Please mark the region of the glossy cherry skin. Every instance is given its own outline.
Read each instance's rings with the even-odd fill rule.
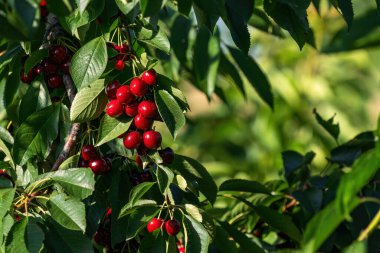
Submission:
[[[99,154],[96,149],[93,145],[86,145],[82,147],[81,154],[82,159],[87,162],[94,160],[96,160],[100,158]]]
[[[44,59],[41,63],[42,70],[45,74],[49,74],[48,75],[57,73],[58,69],[58,66],[54,63],[48,59]]]
[[[84,160],[81,158],[80,157],[78,164],[78,166],[84,168],[88,167],[88,162]]]
[[[127,149],[134,149],[138,147],[142,142],[142,138],[141,134],[137,131],[133,131],[129,133],[124,137],[123,143],[124,145]]]
[[[53,75],[49,77],[48,76],[47,82],[49,87],[55,89],[53,88],[58,88],[62,86],[63,82],[62,81],[62,77],[59,75]]]
[[[39,4],[39,6],[44,7],[48,6],[47,5],[47,1],[45,0],[41,0]]]
[[[121,103],[117,100],[116,99],[109,101],[109,102],[106,107],[106,114],[110,116],[111,117],[117,117],[123,114],[123,107]]]
[[[89,166],[92,170],[94,173],[94,174],[98,175],[103,174],[107,172],[111,169],[109,166],[109,165],[105,159],[98,159],[89,162]]]
[[[164,222],[164,220],[160,218],[153,218],[147,225],[147,229],[149,233],[151,233],[156,230],[159,229],[160,229]]]
[[[144,117],[148,118],[152,118],[153,119],[157,116],[158,112],[157,107],[154,101],[145,100],[141,102],[140,103],[138,106],[138,113]]]
[[[20,73],[20,80],[24,83],[30,84],[34,79],[35,77],[34,71],[32,70],[31,70],[27,73],[25,73],[23,69],[22,69]]]
[[[124,61],[120,59],[121,60],[117,60],[114,67],[115,67],[116,70],[122,71],[125,67]]]
[[[130,89],[131,93],[137,97],[143,97],[148,91],[148,85],[143,81],[139,78],[135,78],[131,81],[130,85]]]
[[[52,46],[49,50],[49,57],[54,63],[59,64],[63,63],[67,58],[68,56],[67,48],[63,46],[59,45],[54,45],[56,46]]]
[[[159,151],[159,154],[163,161],[163,164],[170,164],[172,163],[174,159],[174,155],[175,155],[173,150],[170,148],[168,147],[164,149]]]
[[[122,104],[129,104],[135,100],[135,96],[131,93],[130,88],[129,86],[125,85],[118,87],[116,94],[116,99]]]
[[[107,217],[111,215],[112,213],[112,208],[108,208],[105,216]]]
[[[178,249],[179,253],[185,253],[185,247],[181,245],[182,246],[178,246]]]
[[[152,130],[148,131],[143,134],[143,140],[144,146],[148,148],[149,149],[156,149],[159,147],[160,147],[162,140],[161,134],[159,132]]]
[[[138,108],[139,104],[137,103],[133,103],[125,105],[125,114],[130,117],[135,117],[138,113]]]
[[[175,219],[171,220],[169,220],[165,222],[165,226],[166,232],[167,232],[169,236],[173,236],[177,235],[180,231],[181,227],[181,225],[179,221]]]
[[[60,69],[62,72],[62,73],[66,74],[70,74],[69,70],[71,65],[71,61],[67,61],[65,62],[60,65]]]
[[[153,69],[151,69],[146,71],[142,74],[141,78],[147,85],[151,86],[155,84],[156,84],[157,78],[157,74],[155,70]]]
[[[153,120],[148,118],[146,118],[138,114],[134,118],[134,123],[137,128],[143,130],[147,130],[151,128],[153,124]]]
[[[34,67],[33,70],[35,75],[37,76],[41,74],[42,72],[42,67],[38,65]]]
[[[120,89],[120,84],[118,80],[113,80],[108,83],[105,88],[105,92],[108,98],[111,99],[116,99],[116,93],[118,89],[119,87]]]

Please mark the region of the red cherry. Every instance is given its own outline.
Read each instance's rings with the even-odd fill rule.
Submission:
[[[53,45],[49,50],[49,57],[54,63],[59,64],[63,63],[67,58],[68,56],[67,48],[63,46],[59,45]]]
[[[147,229],[149,233],[151,233],[156,230],[160,228],[161,228],[162,224],[163,226],[164,220],[160,218],[153,218],[147,225]]]
[[[41,63],[42,71],[47,74],[53,74],[57,73],[58,69],[57,65],[48,59],[44,59]]]
[[[84,147],[83,145],[81,152],[81,156],[83,160],[88,162],[89,161],[96,160],[100,158],[99,154],[96,149],[93,145],[85,145]]]
[[[137,115],[138,113],[138,103],[130,103],[132,104],[127,104],[125,107],[125,114],[130,117],[133,117]]]
[[[149,149],[156,149],[159,147],[160,147],[162,140],[161,134],[159,132],[152,130],[148,131],[143,134],[143,140],[144,146],[148,148]]]
[[[105,159],[100,159],[96,160],[90,161],[89,166],[92,170],[94,173],[94,174],[98,175],[103,174],[107,172],[111,169],[109,166],[109,165]]]
[[[165,226],[166,232],[167,232],[169,236],[174,236],[178,234],[181,228],[181,225],[179,221],[175,219],[171,220],[169,220],[165,222]]]
[[[42,67],[38,65],[34,67],[33,70],[35,75],[40,75],[42,72]]]
[[[25,83],[29,84],[33,81],[35,76],[34,75],[34,71],[32,71],[32,70],[27,73],[25,73],[23,69],[22,69],[20,73],[20,78],[23,83]]]
[[[125,65],[123,60],[117,60],[114,67],[115,67],[116,70],[122,71],[124,69]]]
[[[157,107],[154,101],[144,100],[146,101],[142,101],[138,106],[138,113],[144,117],[149,118],[155,118],[158,112],[157,109]]]
[[[48,78],[48,85],[49,87],[55,89],[53,88],[58,88],[62,86],[63,83],[62,80],[61,76],[57,75],[53,75],[49,77]]]
[[[140,156],[138,155],[137,154],[135,161],[137,165],[141,168],[143,168],[143,163]]]
[[[105,216],[107,217],[111,215],[112,213],[112,208],[108,208]]]
[[[120,86],[120,84],[118,80],[115,80],[111,81],[106,85],[105,92],[108,98],[112,99],[116,99],[116,93],[117,91]]]
[[[47,1],[45,0],[41,0],[39,4],[39,6],[43,7],[47,6]]]
[[[135,96],[131,93],[130,88],[129,86],[125,85],[122,86],[118,88],[116,93],[116,97],[119,102],[123,104],[128,104],[134,101],[135,100]]]
[[[60,69],[64,74],[68,74],[70,73],[69,70],[71,65],[71,61],[68,61],[64,62],[64,63],[60,65]]]
[[[125,54],[126,52],[127,54],[129,50],[129,46],[123,43],[120,47],[119,50],[119,52]]]
[[[88,167],[88,162],[84,160],[82,159],[84,158],[80,158],[78,164],[78,166],[84,168]]]
[[[106,113],[111,117],[117,117],[123,114],[123,107],[121,103],[117,100],[116,99],[109,101],[109,102],[106,107]]]
[[[182,246],[178,246],[178,249],[179,253],[185,253],[185,249],[184,246],[180,245]]]
[[[153,69],[151,69],[146,71],[142,74],[141,78],[147,85],[151,86],[155,84],[156,84],[157,76],[157,74],[155,70]]]
[[[148,85],[143,81],[139,78],[135,78],[131,81],[130,85],[130,89],[131,93],[138,97],[142,97],[147,93],[148,89]]]
[[[147,130],[151,128],[153,124],[153,120],[148,118],[143,117],[143,116],[139,114],[134,117],[134,123],[137,128],[143,130]]]
[[[139,156],[143,156],[147,155],[147,153],[148,149],[143,145],[140,145],[137,149],[137,153]]]
[[[170,148],[168,147],[164,149],[159,151],[159,154],[163,161],[163,164],[170,164],[172,163],[174,159],[174,155],[175,155],[173,150]]]
[[[142,137],[140,133],[136,131],[131,131],[133,132],[128,133],[125,137],[123,141],[124,146],[128,149],[134,149],[138,147],[141,143],[142,141]]]

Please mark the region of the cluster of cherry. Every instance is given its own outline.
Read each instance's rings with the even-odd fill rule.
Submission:
[[[99,175],[104,174],[111,170],[112,166],[111,161],[109,158],[101,158],[98,152],[94,146],[92,145],[86,145],[82,147],[81,153],[81,157],[79,161],[79,166],[82,167],[90,167],[94,174]]]
[[[48,86],[53,89],[61,87],[63,83],[62,78],[62,74],[69,74],[69,70],[71,62],[70,61],[70,55],[66,47],[61,45],[52,45],[49,49],[49,56],[43,59],[41,63],[35,66],[27,73],[24,72],[24,67],[21,69],[20,78],[22,82],[29,84],[39,75],[43,72],[45,81]],[[24,58],[23,63],[24,64],[26,59]]]
[[[122,71],[125,67],[125,61],[128,61],[130,58],[130,51],[128,45],[127,45],[124,43],[120,45],[112,43],[107,43],[107,46],[112,48],[118,52],[118,54],[110,59],[115,61],[115,65],[114,66],[116,70]]]
[[[175,236],[180,232],[181,226],[180,222],[174,218],[166,221],[163,220],[165,219],[159,218],[153,218],[147,225],[147,229],[149,233],[151,233],[156,230],[161,228],[165,231],[166,231],[169,236]]]

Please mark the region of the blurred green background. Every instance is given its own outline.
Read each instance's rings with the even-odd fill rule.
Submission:
[[[341,132],[339,142],[343,143],[363,131],[375,129],[380,110],[380,46],[340,53],[321,54],[321,48],[327,48],[331,43],[332,35],[341,29],[348,30],[343,18],[336,10],[322,3],[320,13],[312,5],[308,10],[309,19],[314,32],[317,50],[308,44],[301,52],[296,43],[284,32],[286,38],[281,38],[250,28],[251,44],[250,54],[254,57],[269,79],[275,96],[275,107],[274,112],[262,102],[250,84],[245,80],[248,96],[245,100],[235,86],[230,84],[228,80],[220,77],[218,82],[227,98],[228,104],[223,103],[216,95],[209,103],[205,95],[188,83],[179,81],[180,88],[184,91],[190,105],[191,112],[187,113],[187,124],[175,141],[166,133],[163,144],[171,145],[176,152],[196,158],[204,164],[219,184],[227,178],[247,178],[263,181],[281,176],[281,151],[292,149],[303,154],[312,149],[317,155],[314,161],[314,173],[318,173],[325,165],[329,150],[338,144],[316,122],[313,112],[314,107],[323,118],[327,119],[335,115],[335,122],[339,122]],[[375,5],[367,1],[354,1],[357,18],[374,9]],[[232,40],[221,22],[218,23],[223,43],[232,45]],[[378,27],[376,33],[380,34]],[[159,127],[164,131],[165,127]]]

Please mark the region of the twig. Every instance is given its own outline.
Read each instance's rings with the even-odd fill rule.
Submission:
[[[361,233],[358,239],[358,241],[362,241],[367,238],[370,233],[375,230],[380,223],[380,211],[377,212],[377,213],[370,223]]]

